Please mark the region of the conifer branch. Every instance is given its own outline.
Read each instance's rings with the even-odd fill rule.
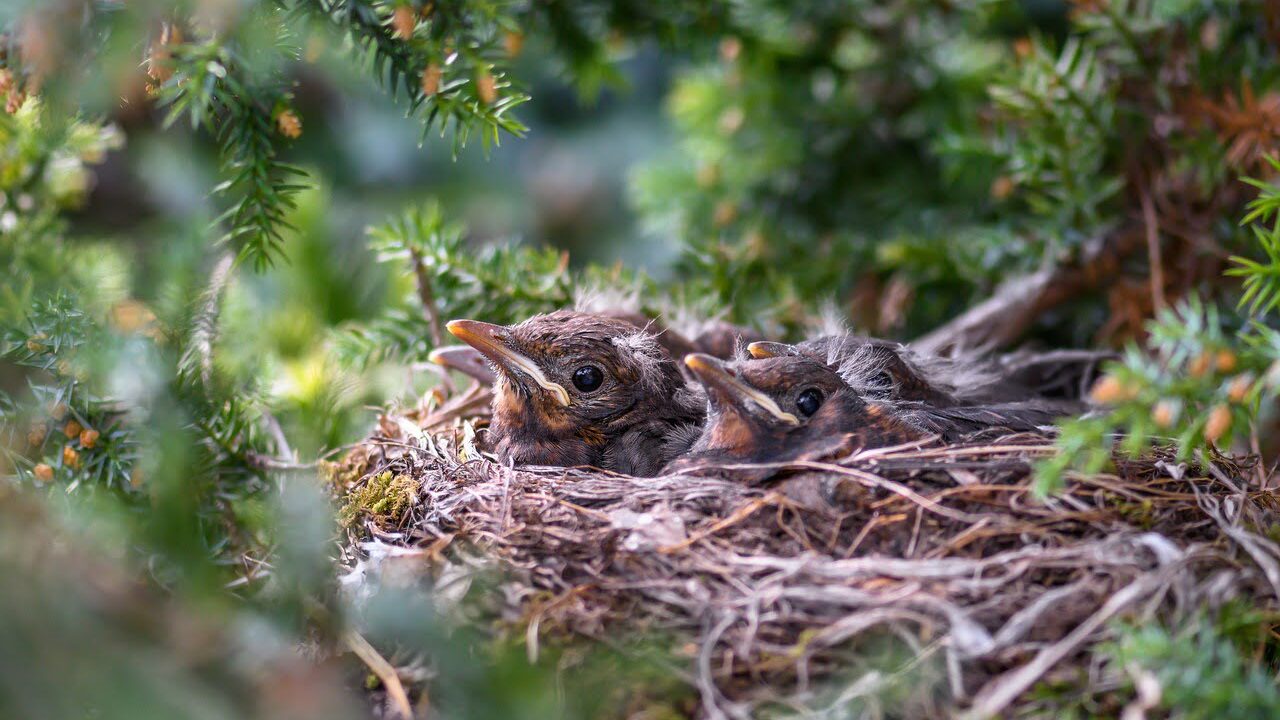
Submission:
[[[297,181],[307,176],[304,170],[280,161],[278,144],[299,131],[296,118],[288,111],[283,79],[274,75],[257,75],[245,50],[222,36],[182,41],[180,33],[167,33],[161,50],[153,50],[152,71],[160,103],[167,108],[166,127],[185,117],[193,129],[207,128],[217,139],[226,180],[214,188],[214,193],[230,199],[230,206],[216,219],[225,229],[219,240],[235,248],[238,261],[250,261],[258,271],[270,267],[281,254],[284,230],[293,229],[285,217],[296,205],[295,194],[307,186]],[[253,51],[272,55],[270,67],[297,58],[298,50],[291,45],[292,36],[274,10],[263,10],[254,17],[279,29],[272,48]]]
[[[455,154],[468,143],[473,133],[479,133],[484,148],[499,144],[502,131],[521,138],[528,130],[510,111],[529,100],[529,95],[516,90],[499,67],[504,58],[500,43],[502,25],[515,25],[514,19],[499,12],[499,6],[485,3],[464,4],[458,7],[429,4],[431,12],[423,19],[415,12],[411,23],[413,30],[407,38],[394,26],[390,4],[358,0],[296,0],[292,6],[299,15],[316,19],[345,36],[391,98],[408,102],[408,115],[421,115],[424,135],[437,127],[442,137],[451,130]]]

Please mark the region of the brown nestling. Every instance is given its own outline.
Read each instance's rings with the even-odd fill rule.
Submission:
[[[700,465],[735,463],[770,463],[819,458],[849,447],[882,447],[917,441],[935,435],[951,442],[971,432],[994,428],[1021,431],[1034,430],[1069,412],[1068,404],[1045,401],[947,407],[938,407],[921,401],[872,399],[854,389],[867,383],[865,378],[843,376],[828,364],[800,354],[728,363],[697,353],[684,360],[705,388],[708,400],[708,420],[688,453],[667,467],[673,472]]]
[[[483,354],[497,370],[489,438],[492,449],[505,462],[534,465],[591,466],[639,476],[651,476],[691,445],[705,416],[705,402],[700,391],[686,383],[675,360],[652,333],[620,318],[570,311],[556,311],[508,327],[469,320],[450,321],[448,331]]]
[[[848,376],[856,364],[866,366],[854,374],[869,384],[859,390],[869,395],[892,399],[924,402],[938,407],[1026,401],[1037,399],[1079,400],[1092,384],[1102,363],[1115,357],[1114,353],[1104,351],[1064,350],[1045,352],[1024,351],[995,356],[972,355],[953,358],[925,355],[897,342],[848,334],[826,336],[796,344],[773,342],[755,342],[747,346],[751,357],[762,358],[799,354],[824,362]]]
[[[829,366],[805,356],[789,356],[760,360],[724,362],[707,355],[693,354],[684,360],[707,392],[708,420],[687,455],[676,460],[668,469],[672,472],[702,464],[768,463],[818,457],[827,452],[852,444],[867,447],[887,446],[926,438],[927,434],[894,416],[889,406],[864,399]]]

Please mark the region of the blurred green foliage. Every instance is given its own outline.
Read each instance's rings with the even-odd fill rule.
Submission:
[[[1224,317],[1219,308],[1192,295],[1173,309],[1162,310],[1150,324],[1144,348],[1132,344],[1092,390],[1092,399],[1102,408],[1085,416],[1062,421],[1058,444],[1063,452],[1040,462],[1037,489],[1042,494],[1060,488],[1067,470],[1093,474],[1110,466],[1114,450],[1135,456],[1156,443],[1176,445],[1178,460],[1195,461],[1197,452],[1212,446],[1231,447],[1233,440],[1246,440],[1250,448],[1259,449],[1259,438],[1275,420],[1275,398],[1280,395],[1280,336],[1274,312],[1280,287],[1276,249],[1280,240],[1280,186],[1267,182],[1252,181],[1261,190],[1243,221],[1251,227],[1266,260],[1233,257],[1235,265],[1227,274],[1243,278],[1243,291],[1239,295],[1240,317]]]
[[[1280,712],[1280,691],[1274,682],[1274,670],[1267,667],[1274,662],[1275,640],[1267,631],[1272,624],[1248,608],[1232,605],[1218,617],[1201,617],[1181,628],[1130,625],[1122,627],[1119,638],[1106,649],[1104,654],[1136,684],[1140,673],[1154,678],[1159,693],[1152,708],[1167,712],[1167,717],[1188,720],[1216,718],[1226,720],[1273,717]]]
[[[416,400],[440,378],[422,367],[444,320],[463,315],[504,323],[596,293],[632,300],[647,313],[721,315],[775,334],[801,335],[826,308],[860,329],[904,338],[939,324],[1020,273],[1083,263],[1096,246],[1114,246],[1118,258],[1097,281],[1045,312],[1030,335],[1059,343],[1134,342],[1111,375],[1110,410],[1063,427],[1063,454],[1042,469],[1046,491],[1068,471],[1101,469],[1120,430],[1128,452],[1167,438],[1184,454],[1261,435],[1277,385],[1280,195],[1262,158],[1275,149],[1277,12],[1264,0],[1115,0],[1111,2],[888,0],[684,2],[422,2],[418,0],[60,1],[0,5],[0,357],[0,573],[24,581],[0,583],[0,648],[0,707],[3,717],[247,717],[350,716],[362,673],[330,662],[348,628],[427,659],[446,712],[461,716],[596,716],[626,699],[594,692],[624,676],[659,688],[663,711],[683,712],[684,696],[622,657],[555,657],[531,667],[522,651],[455,628],[415,594],[393,593],[365,605],[342,596],[331,577],[336,520],[313,463],[363,435],[377,407]],[[1218,641],[1153,634],[1119,646],[1132,661],[1190,668],[1197,647],[1219,659],[1205,693],[1266,695]],[[1261,176],[1251,210],[1238,175]],[[1202,702],[1194,693],[1166,697],[1172,708]],[[1158,253],[1138,252],[1154,226]]]

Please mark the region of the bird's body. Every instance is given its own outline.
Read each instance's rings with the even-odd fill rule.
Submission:
[[[669,327],[658,318],[652,318],[640,312],[619,308],[607,308],[594,312],[581,314],[585,316],[593,316],[623,321],[654,336],[657,342],[677,361],[689,354],[700,351],[695,341]]]
[[[995,428],[1018,432],[1031,432],[1052,424],[1061,418],[1080,412],[1083,407],[1072,401],[1041,399],[1004,403],[961,405],[950,407],[937,407],[922,403],[904,402],[892,406],[895,415],[910,426],[939,437],[946,442],[955,442],[972,433]]]
[[[766,339],[754,330],[730,323],[717,316],[712,307],[699,310],[676,303],[658,303],[658,308],[647,306],[640,298],[640,291],[634,287],[602,287],[598,285],[589,285],[578,292],[574,300],[574,309],[580,312],[620,319],[649,330],[678,362],[691,353],[702,353],[723,359],[732,359],[741,345]]]
[[[700,466],[734,463],[773,463],[817,458],[846,446],[880,447],[921,440],[935,434],[949,441],[980,429],[1001,428],[1017,431],[1033,430],[1071,412],[1068,405],[1047,401],[943,407],[916,400],[874,399],[861,394],[842,374],[828,364],[802,354],[724,363],[706,356],[692,355],[686,360],[706,389],[709,402],[708,419],[689,454],[668,465],[668,471],[676,472]]]
[[[518,464],[596,467],[641,476],[652,475],[689,446],[705,416],[702,393],[687,383],[675,360],[653,332],[617,317],[559,310],[507,327],[465,320],[450,322],[448,330],[488,358],[497,370],[489,438],[492,449],[503,461]]]
[[[951,358],[923,354],[897,342],[849,334],[825,336],[796,344],[757,342],[748,346],[753,357],[763,358],[787,355],[802,355],[824,363],[841,373],[863,394],[898,401],[916,401],[940,408],[979,404],[1014,403],[1040,399],[1079,400],[1095,378],[1102,362],[1115,356],[1108,352],[1070,350],[1045,353],[1021,352],[992,357],[970,356]]]
[[[451,321],[448,329],[491,363],[496,375],[488,446],[505,462],[527,465],[590,466],[640,476],[655,475],[665,466],[677,469],[702,462],[770,463],[820,455],[850,444],[873,448],[938,436],[949,442],[976,431],[995,427],[1018,431],[1032,430],[1079,409],[1075,403],[1042,399],[1001,373],[997,362],[969,362],[923,357],[896,342],[835,335],[794,346],[756,342],[749,347],[756,359],[725,363],[706,354],[692,353],[680,364],[676,357],[697,347],[690,341],[634,314],[558,311],[506,327],[466,320]]]

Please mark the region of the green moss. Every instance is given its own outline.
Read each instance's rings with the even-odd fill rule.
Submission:
[[[361,518],[367,515],[386,521],[398,521],[417,500],[417,481],[406,475],[393,475],[389,470],[369,479],[367,483],[353,490],[339,513],[339,521],[346,527],[351,527]]]
[[[1130,524],[1145,530],[1151,529],[1154,525],[1156,517],[1154,503],[1149,499],[1145,499],[1138,502],[1118,502],[1116,508],[1117,513]]]

